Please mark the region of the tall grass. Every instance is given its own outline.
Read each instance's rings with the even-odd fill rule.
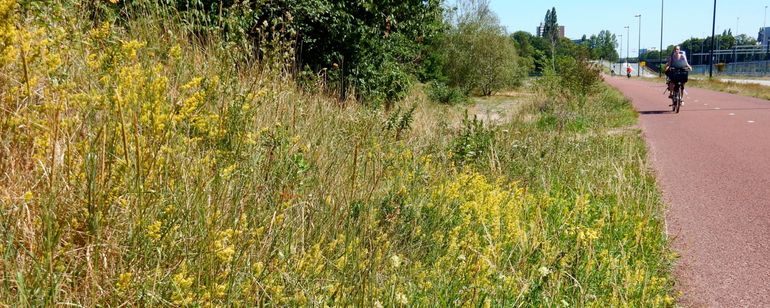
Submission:
[[[579,100],[550,101],[547,109],[535,103],[506,126],[490,127],[470,118],[459,124],[449,121],[451,111],[413,94],[396,114],[297,91],[279,53],[260,63],[244,65],[214,38],[200,44],[164,15],[148,14],[122,26],[107,22],[94,25],[74,7],[56,4],[30,16],[8,19],[19,31],[3,51],[0,97],[2,117],[0,152],[0,303],[13,306],[75,305],[92,306],[315,305],[399,306],[472,305],[586,305],[643,306],[672,304],[668,254],[661,226],[660,201],[644,160],[644,147],[637,130],[623,129],[635,119],[628,103],[608,89]]]

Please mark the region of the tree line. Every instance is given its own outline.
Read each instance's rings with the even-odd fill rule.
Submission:
[[[660,57],[665,61],[673,51],[676,46],[680,46],[681,50],[685,51],[691,64],[708,64],[708,57],[698,57],[693,55],[697,53],[707,53],[711,51],[713,42],[714,50],[729,50],[739,46],[752,46],[757,45],[757,40],[745,34],[733,35],[731,29],[727,29],[720,34],[715,35],[715,38],[708,36],[704,38],[697,38],[693,37],[685,40],[677,45],[670,45],[664,50],[662,56],[658,50],[653,51],[649,51],[641,55],[640,60],[644,60],[650,62],[657,62]],[[738,55],[738,60],[751,60],[752,55]],[[764,59],[764,54],[757,54],[752,57],[759,59]]]
[[[215,35],[235,56],[247,61],[263,61],[272,59],[276,53],[270,50],[278,47],[290,55],[290,71],[300,79],[324,79],[328,92],[339,94],[342,99],[353,96],[368,104],[390,106],[403,98],[415,82],[427,83],[438,101],[449,102],[470,95],[489,95],[502,89],[519,86],[526,75],[540,75],[548,67],[555,71],[558,57],[572,57],[578,59],[605,59],[613,61],[618,58],[616,36],[607,30],[575,41],[559,37],[556,7],[546,12],[542,34],[538,36],[522,31],[509,34],[489,6],[489,0],[459,0],[451,3],[446,0],[284,0],[262,1],[208,0],[169,0],[161,2],[142,0],[125,0],[113,6],[91,1],[85,6],[94,12],[93,16],[110,16],[118,22],[127,20],[145,10],[169,10],[169,18],[179,19],[196,39],[203,40]]]

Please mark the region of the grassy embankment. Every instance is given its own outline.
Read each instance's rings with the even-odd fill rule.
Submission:
[[[106,23],[93,28],[72,10],[51,7],[46,15],[12,20],[20,30],[9,37],[13,47],[2,50],[0,146],[0,303],[11,305],[255,305],[262,302],[283,305],[458,305],[471,304],[555,306],[671,306],[670,254],[664,238],[660,199],[645,161],[645,146],[637,130],[628,128],[636,117],[623,97],[606,87],[582,100],[552,92],[554,85],[539,84],[540,92],[508,122],[491,128],[471,120],[454,124],[458,110],[429,103],[415,95],[402,104],[408,107],[388,113],[297,91],[279,61],[249,65],[231,62],[230,51],[217,47],[216,41],[198,44],[166,17],[152,15],[121,26]]]
[[[723,81],[716,79],[709,80],[705,79],[699,80],[693,79],[688,80],[688,86],[712,90],[734,94],[770,100],[770,87],[757,84],[747,84],[730,81]]]

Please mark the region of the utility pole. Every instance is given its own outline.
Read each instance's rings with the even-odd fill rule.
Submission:
[[[641,14],[639,14],[634,16],[639,18],[638,31],[638,55],[637,60],[638,66],[637,77],[640,77],[641,67],[641,40]]]
[[[660,30],[661,28],[660,40],[659,61],[658,66],[659,64],[659,77],[662,77],[663,66],[662,59],[662,55],[663,49],[662,51],[663,33],[663,16],[664,10],[663,12],[664,6],[664,0],[661,0],[661,23]]]
[[[710,51],[709,68],[709,79],[711,79],[713,75],[713,55],[716,41],[715,38],[715,29],[716,7],[716,0],[714,0],[713,18],[712,21],[712,47]]]

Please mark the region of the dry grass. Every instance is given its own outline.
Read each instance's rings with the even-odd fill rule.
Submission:
[[[723,81],[714,79],[710,80],[697,80],[691,79],[688,83],[689,86],[724,92],[740,95],[770,100],[770,87],[758,84],[754,84],[738,83],[730,81]]]

